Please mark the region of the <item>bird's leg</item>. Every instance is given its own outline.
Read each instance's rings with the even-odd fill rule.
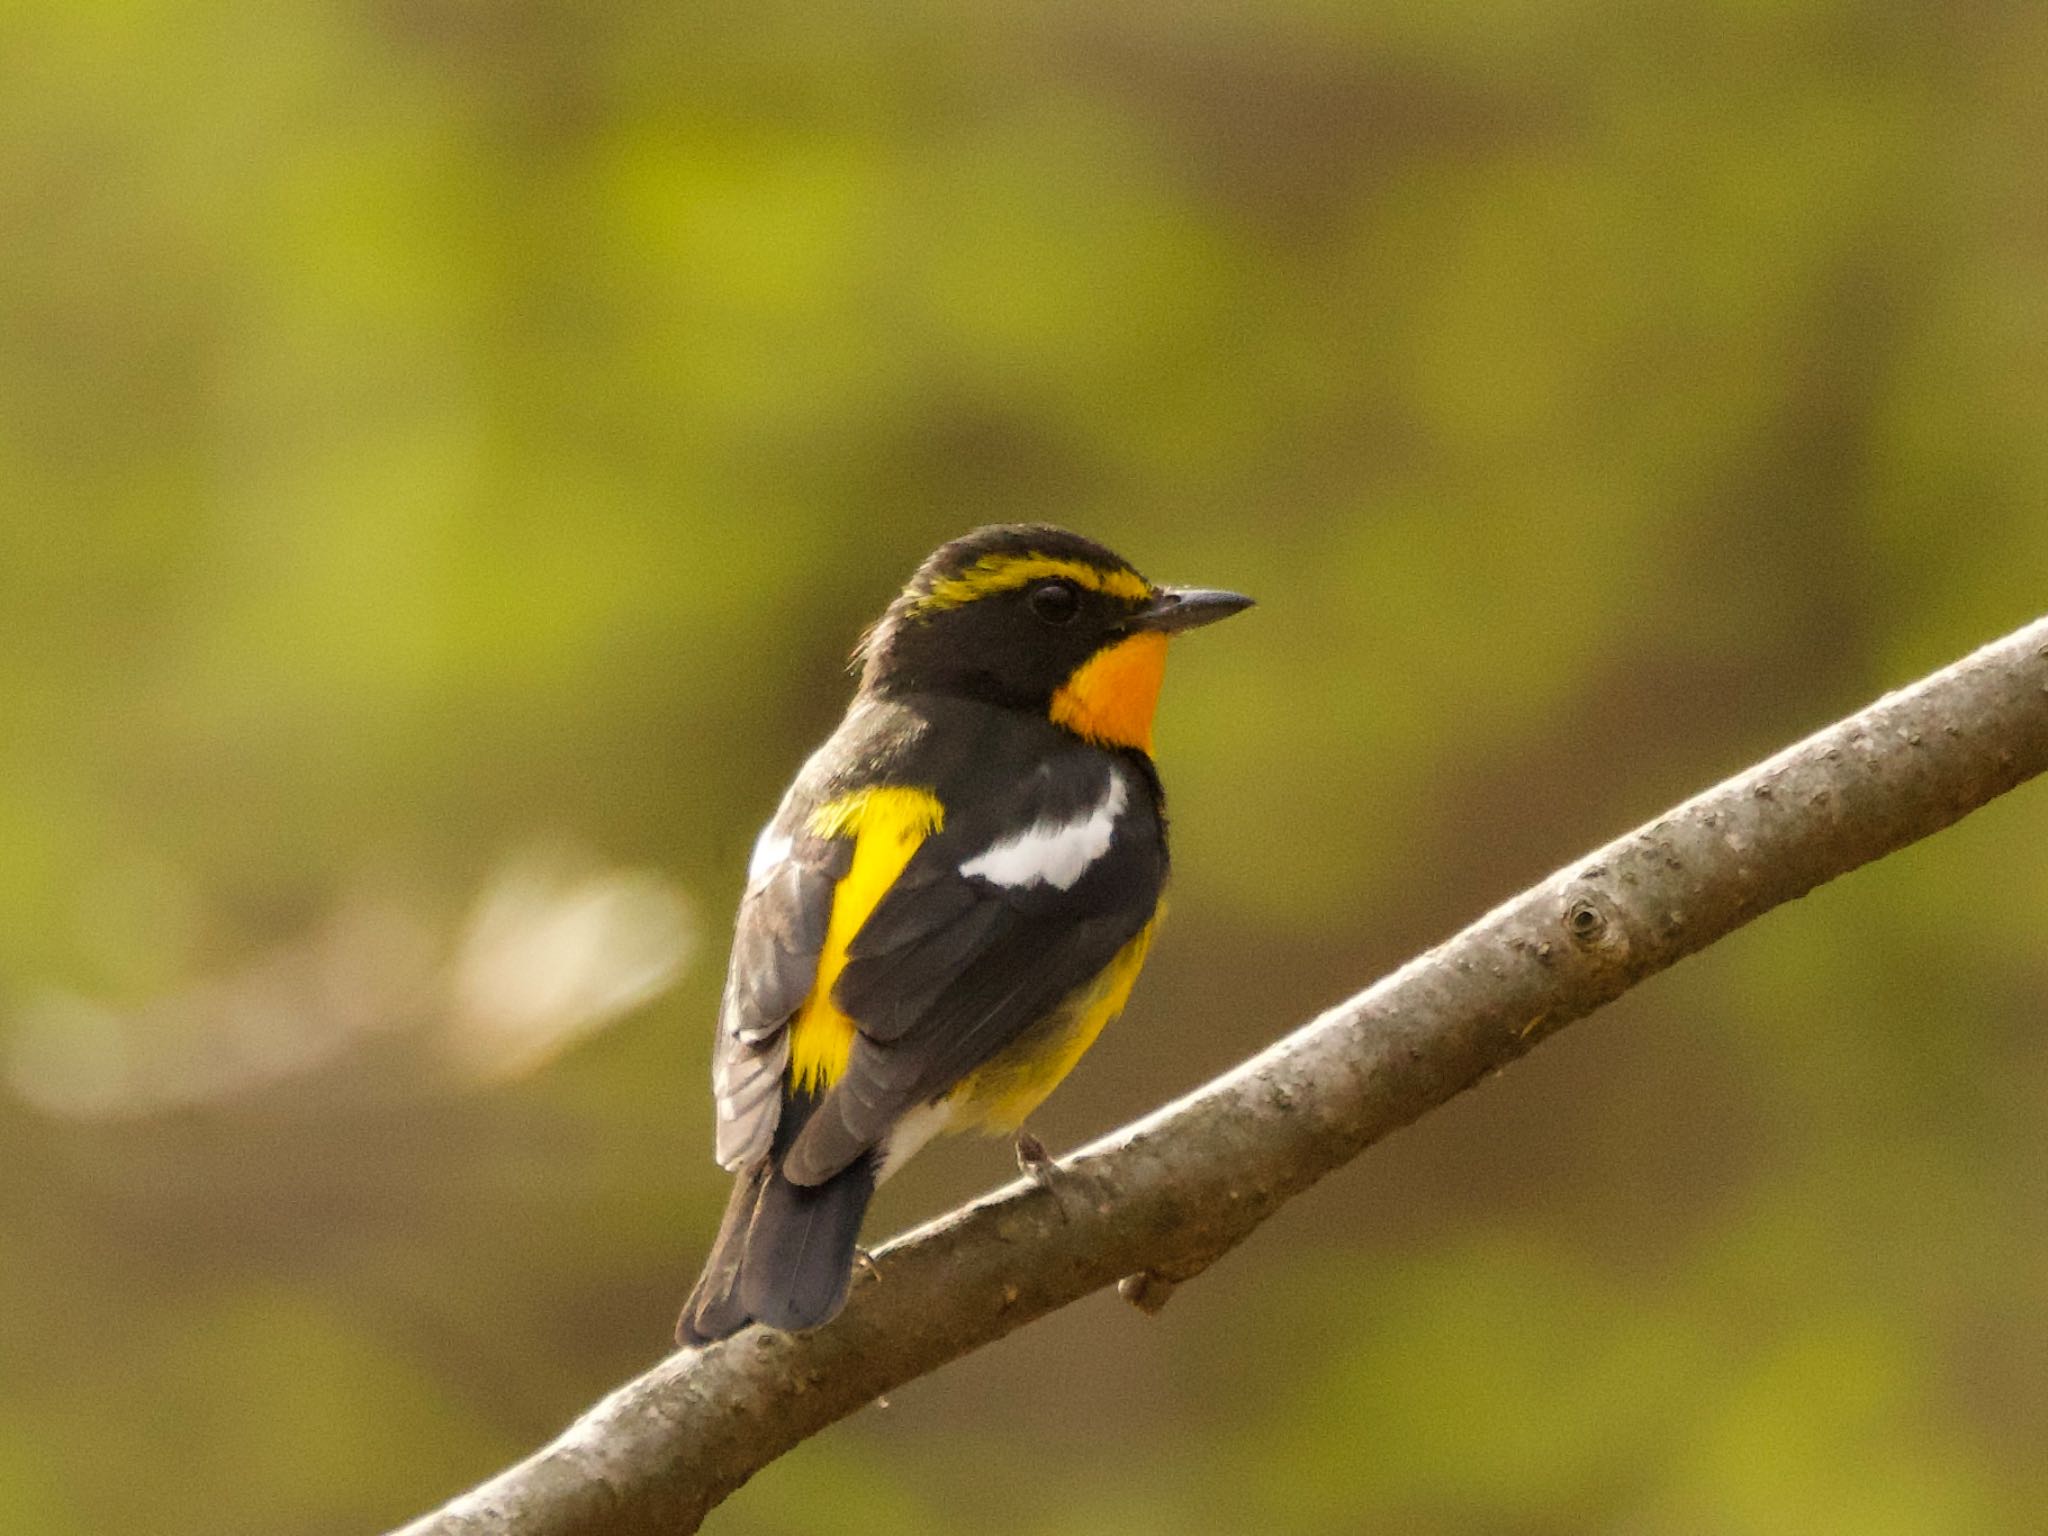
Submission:
[[[1020,1173],[1036,1182],[1044,1184],[1056,1168],[1055,1162],[1040,1139],[1027,1129],[1020,1128],[1015,1135],[1015,1156]]]
[[[1058,1165],[1040,1140],[1028,1130],[1020,1128],[1015,1137],[1015,1154],[1019,1170],[1030,1181],[1053,1196],[1063,1215],[1067,1214],[1066,1202],[1060,1185],[1061,1175]]]
[[[878,1283],[883,1276],[872,1254],[864,1247],[856,1246],[853,1255],[853,1261],[856,1272],[864,1273]]]

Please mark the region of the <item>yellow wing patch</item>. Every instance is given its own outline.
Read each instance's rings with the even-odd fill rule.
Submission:
[[[1099,567],[1087,562],[1035,554],[986,556],[956,575],[939,580],[914,604],[913,612],[927,612],[959,607],[993,593],[1010,590],[1044,579],[1061,577],[1092,591],[1104,592],[1134,602],[1148,601],[1154,593],[1149,583],[1129,569]]]
[[[926,790],[901,786],[880,786],[859,790],[821,806],[810,817],[807,829],[817,837],[856,839],[851,867],[835,888],[833,906],[814,984],[791,1025],[790,1075],[795,1086],[813,1092],[843,1077],[857,1026],[831,1002],[832,989],[845,964],[849,944],[920,845],[943,825],[944,805]]]

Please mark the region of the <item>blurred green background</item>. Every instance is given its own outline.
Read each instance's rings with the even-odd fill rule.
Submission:
[[[980,521],[1049,517],[1108,541],[1155,576],[1251,590],[1257,613],[1179,648],[1160,727],[1180,860],[1174,914],[1131,1011],[1036,1125],[1065,1147],[1189,1087],[1600,839],[2038,612],[2048,548],[2048,11],[2031,0],[1903,7],[1872,0],[847,5],[431,0],[233,5],[14,0],[0,29],[0,1533],[339,1536],[397,1523],[525,1452],[661,1349],[724,1195],[709,1153],[707,1049],[731,906],[753,833],[848,691],[840,659],[926,548]],[[909,1389],[771,1467],[713,1519],[726,1533],[1965,1532],[2036,1529],[2048,1496],[2047,794],[2038,787],[1736,936],[1330,1180],[1151,1321],[1101,1296]],[[1009,1176],[1002,1147],[966,1142],[933,1153],[885,1193],[878,1236]]]

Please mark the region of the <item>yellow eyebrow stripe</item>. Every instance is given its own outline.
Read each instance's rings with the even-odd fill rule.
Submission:
[[[959,607],[990,594],[1011,590],[1048,578],[1065,578],[1084,588],[1136,602],[1151,598],[1152,588],[1142,577],[1127,569],[1104,569],[1086,562],[1037,554],[985,556],[959,574],[937,581],[914,605],[913,612],[927,612]]]

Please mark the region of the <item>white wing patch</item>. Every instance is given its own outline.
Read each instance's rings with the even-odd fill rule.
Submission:
[[[1128,798],[1123,772],[1112,770],[1108,789],[1097,806],[1076,820],[1060,822],[1036,821],[1022,831],[995,844],[958,867],[961,875],[1012,888],[1048,883],[1062,890],[1071,889],[1090,865],[1107,851]]]
[[[790,836],[772,836],[772,821],[759,835],[749,863],[747,881],[750,888],[761,880],[788,857],[794,844]]]

